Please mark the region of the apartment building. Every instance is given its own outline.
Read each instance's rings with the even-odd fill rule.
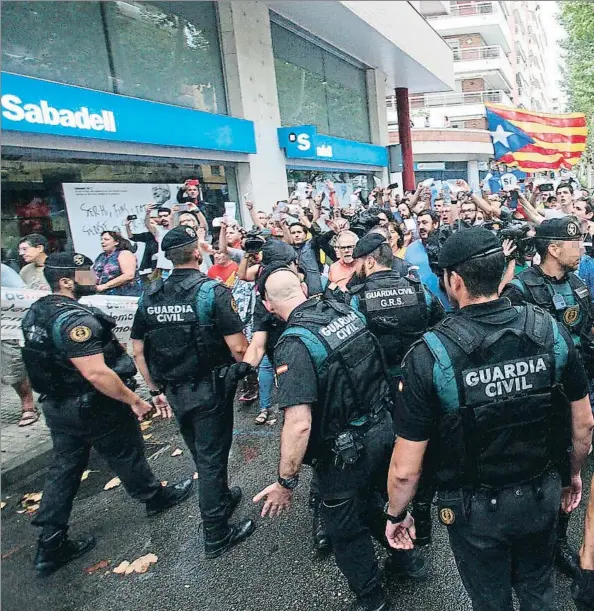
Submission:
[[[413,4],[453,50],[455,86],[453,92],[413,94],[409,96],[416,179],[421,180],[430,177],[446,179],[463,177],[476,186],[488,170],[488,162],[494,157],[485,117],[485,103],[495,103],[551,112],[553,102],[549,93],[546,60],[547,36],[540,16],[540,2],[533,0],[500,1],[454,0],[450,2],[419,2]],[[397,120],[394,97],[388,97],[387,102],[391,142],[398,142]]]

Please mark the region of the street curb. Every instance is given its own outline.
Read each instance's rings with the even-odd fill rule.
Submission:
[[[40,471],[46,468],[51,464],[53,457],[52,440],[48,439],[35,448],[34,455],[21,455],[5,462],[3,461],[0,481],[1,487],[7,487]]]

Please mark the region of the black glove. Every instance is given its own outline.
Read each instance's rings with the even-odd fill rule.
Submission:
[[[224,374],[224,378],[225,396],[234,395],[238,382],[249,374],[258,371],[253,366],[248,363],[243,362],[239,363],[235,363],[229,366]]]
[[[580,569],[580,570],[573,582],[571,589],[572,596],[579,610],[594,609],[594,570],[588,570]]]

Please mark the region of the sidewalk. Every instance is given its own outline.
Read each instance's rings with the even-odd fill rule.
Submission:
[[[40,420],[32,425],[25,427],[18,427],[18,423],[21,413],[19,398],[11,386],[2,385],[0,391],[0,445],[1,467],[1,481],[3,486],[8,485],[48,466],[51,456],[51,450],[52,446],[49,431],[40,413]]]

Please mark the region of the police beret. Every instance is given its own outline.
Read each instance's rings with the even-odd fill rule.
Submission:
[[[296,250],[290,245],[280,240],[272,238],[266,241],[262,248],[262,265],[266,266],[276,262],[280,262],[287,264],[294,262],[297,258]]]
[[[190,226],[179,226],[167,232],[163,238],[161,244],[161,248],[163,252],[191,244],[197,241],[198,237],[196,232]]]
[[[295,273],[288,267],[287,263],[279,262],[278,261],[266,266],[262,268],[257,284],[259,294],[264,300],[265,294],[265,286],[266,282],[270,276],[280,270],[286,270]]]
[[[64,252],[60,253],[53,253],[48,256],[45,262],[45,269],[65,270],[88,269],[92,267],[93,263],[91,259],[80,253],[68,252]]]
[[[578,220],[572,216],[566,216],[559,218],[555,218],[543,221],[540,225],[536,227],[536,239],[547,239],[566,241],[582,239],[582,232]]]
[[[380,233],[375,232],[373,233],[369,233],[362,237],[357,243],[353,251],[353,258],[360,258],[368,255],[377,249],[382,244],[387,244],[386,238]]]
[[[438,261],[439,267],[443,269],[450,268],[471,259],[497,252],[502,252],[501,244],[497,237],[490,231],[484,228],[470,228],[457,231],[446,240],[439,254]]]

